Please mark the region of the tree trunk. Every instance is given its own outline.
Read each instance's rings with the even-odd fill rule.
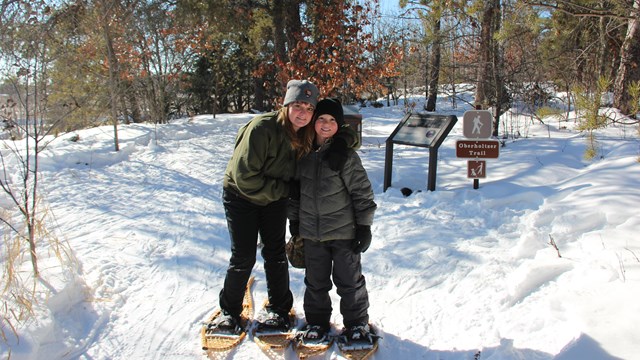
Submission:
[[[505,96],[502,72],[503,71],[499,44],[494,38],[494,34],[500,30],[501,24],[501,9],[499,0],[488,0],[485,2],[481,22],[481,37],[479,46],[480,52],[480,61],[477,87],[476,90],[475,105],[476,109],[486,109],[493,106],[494,113],[493,130],[492,135],[497,136],[499,123],[499,118],[501,114]]]
[[[632,12],[633,18],[629,20],[627,31],[621,50],[620,59],[620,63],[614,85],[614,107],[618,108],[623,114],[634,116],[636,114],[629,114],[632,108],[630,101],[629,86],[632,82],[640,81],[640,20],[638,16],[638,11],[640,11],[640,0],[635,0],[633,6],[635,11]]]
[[[436,41],[433,44],[429,64],[429,78],[425,108],[426,111],[436,111],[436,105],[439,82],[440,65],[441,55],[441,48],[440,33],[441,21],[438,17],[433,24],[433,33]]]
[[[259,111],[265,111],[264,101],[265,103],[265,90],[263,85],[264,81],[262,78],[254,77],[253,80],[253,87],[254,91],[253,95],[253,108]]]
[[[131,120],[135,123],[140,123],[143,121],[142,116],[140,112],[140,108],[137,97],[134,90],[133,84],[129,83],[126,88],[128,89],[127,94],[129,106],[129,111],[131,115]]]
[[[599,28],[599,36],[598,59],[598,67],[599,77],[606,76],[606,59],[608,47],[607,46],[607,40],[606,25],[605,23],[607,19],[603,17],[601,17],[598,24]]]
[[[493,20],[494,12],[493,0],[487,0],[484,4],[484,9],[482,14],[480,34],[479,55],[479,61],[480,61],[477,81],[476,92],[474,101],[475,107],[485,109],[489,106],[487,93],[488,89],[488,83],[491,78],[491,69],[493,34],[493,28],[492,24]]]
[[[38,124],[41,81],[39,81],[39,75],[45,76],[41,72],[36,66],[33,77],[34,81],[32,87],[37,91],[33,91],[33,111],[29,111],[29,94],[25,95],[26,113],[25,136],[27,140],[26,144],[26,155],[24,159],[24,170],[22,179],[24,188],[22,199],[23,203],[18,205],[24,217],[27,229],[27,236],[34,277],[39,278],[40,276],[38,263],[36,238],[35,234],[38,179],[38,163],[40,150],[39,149],[41,137],[40,134],[41,129]],[[28,78],[25,86],[26,90],[30,88]],[[29,140],[33,140],[34,143],[32,148]],[[32,149],[34,155],[31,157]]]
[[[494,113],[493,128],[492,135],[496,137],[498,136],[500,117],[503,112],[502,108],[505,103],[506,89],[504,85],[504,76],[503,72],[504,68],[503,63],[502,49],[498,41],[494,40],[492,35],[492,66],[493,80],[492,82],[495,93]],[[494,3],[492,26],[492,33],[498,33],[501,28],[501,10],[502,10],[500,1],[496,0]]]
[[[302,27],[302,23],[300,17],[300,0],[285,0],[284,8],[285,10],[285,19],[287,48],[289,51],[297,46],[298,40],[298,36],[301,32]]]
[[[116,58],[110,31],[108,11],[106,9],[110,9],[110,5],[105,3],[105,1],[101,1],[102,8],[106,11],[104,11],[105,16],[101,17],[104,22],[102,25],[103,35],[105,39],[109,69],[109,79],[110,105],[111,115],[114,128],[114,137],[115,151],[119,151],[118,130],[118,104],[117,100],[118,96],[118,62]]]
[[[273,23],[274,29],[273,37],[275,50],[276,61],[279,62],[286,63],[288,59],[287,56],[286,42],[285,31],[285,22],[284,20],[285,16],[283,0],[274,0],[271,10],[271,15],[273,19]]]

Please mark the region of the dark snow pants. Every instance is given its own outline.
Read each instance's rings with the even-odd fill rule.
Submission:
[[[369,303],[365,279],[362,273],[360,254],[353,253],[350,240],[336,240],[320,242],[305,239],[305,263],[306,267],[305,280],[306,288],[304,296],[304,309],[307,323],[329,327],[332,309],[331,300],[329,292],[332,287],[332,275],[340,300],[340,312],[343,317],[343,322],[346,327],[368,324],[368,312]]]
[[[289,279],[288,264],[285,251],[285,243],[287,199],[279,200],[264,206],[260,206],[252,203],[231,191],[224,190],[223,201],[231,243],[231,257],[223,288],[220,292],[219,299],[220,307],[234,316],[239,316],[242,310],[242,303],[247,283],[256,260],[257,242],[259,233],[263,246],[261,253],[264,261],[264,268],[266,275],[268,298],[271,310],[286,316],[293,305],[293,297],[289,287]]]

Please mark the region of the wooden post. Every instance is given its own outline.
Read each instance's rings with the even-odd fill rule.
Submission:
[[[385,162],[384,177],[383,192],[386,192],[386,189],[391,186],[392,169],[393,155],[393,142],[390,137],[386,142],[385,155]]]
[[[429,148],[429,165],[428,169],[429,173],[428,174],[428,190],[431,191],[435,191],[436,176],[437,160],[437,149],[433,148]]]
[[[475,178],[474,180],[473,178],[473,189],[479,189],[479,179]],[[478,104],[475,105],[475,110],[482,110],[482,106]]]

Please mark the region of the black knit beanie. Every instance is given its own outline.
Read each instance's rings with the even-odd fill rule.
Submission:
[[[339,127],[341,127],[345,124],[343,110],[341,102],[339,100],[330,98],[325,98],[317,103],[315,114],[316,120],[319,115],[328,114],[334,117]]]

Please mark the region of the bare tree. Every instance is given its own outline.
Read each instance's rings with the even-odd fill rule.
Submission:
[[[36,292],[37,284],[49,286],[43,277],[39,265],[39,247],[44,239],[49,236],[46,231],[46,206],[41,202],[39,165],[41,154],[53,138],[52,133],[64,114],[53,116],[48,102],[50,81],[49,72],[53,61],[50,40],[55,27],[55,11],[45,3],[40,1],[3,3],[0,31],[0,57],[7,66],[3,75],[8,78],[13,89],[11,106],[20,109],[2,113],[3,119],[14,126],[14,139],[3,140],[0,150],[0,189],[9,206],[0,213],[0,223],[6,231],[2,240],[7,252],[2,254],[2,278],[0,282],[0,316],[16,333],[15,323],[23,320],[33,312],[33,303],[38,301]],[[16,276],[17,269],[30,260],[32,268],[31,276]],[[29,244],[25,254],[23,243]],[[6,340],[5,333],[0,333],[2,339]]]
[[[618,108],[621,112],[635,117],[636,114],[630,112],[634,107],[630,101],[632,98],[629,91],[630,84],[634,82],[640,81],[640,0],[633,1],[633,10],[631,13],[631,18],[628,20],[627,31],[621,50],[620,57],[620,63],[614,84],[614,106]]]
[[[114,15],[113,11],[116,7],[115,3],[111,0],[99,0],[99,6],[101,15],[99,25],[102,31],[107,52],[109,76],[110,104],[110,110],[111,120],[114,127],[114,143],[115,151],[119,151],[118,128],[118,99],[119,77],[119,63],[114,50],[111,20]]]
[[[435,40],[432,45],[431,53],[428,64],[429,64],[427,87],[427,97],[425,105],[425,110],[430,111],[435,111],[436,109],[437,94],[439,85],[439,80],[441,56],[441,36],[440,32],[441,24],[441,19],[438,17],[437,19],[433,19],[432,30]]]
[[[1,221],[10,227],[18,237],[24,238],[29,245],[34,276],[39,278],[36,243],[36,230],[39,220],[38,195],[39,175],[38,177],[39,156],[46,146],[45,138],[54,127],[56,120],[47,118],[48,70],[52,61],[46,41],[49,25],[46,20],[50,15],[51,9],[47,6],[38,6],[34,4],[24,8],[19,5],[7,9],[3,22],[7,21],[23,30],[12,37],[3,35],[2,52],[3,58],[9,61],[16,76],[11,79],[17,99],[18,106],[23,110],[24,118],[12,120],[24,141],[5,143],[11,151],[6,154],[0,153],[3,166],[3,171],[0,186],[21,214],[25,224],[24,230],[9,219],[2,218]],[[20,162],[20,172],[16,174],[8,170],[9,156],[13,157],[12,161]]]

